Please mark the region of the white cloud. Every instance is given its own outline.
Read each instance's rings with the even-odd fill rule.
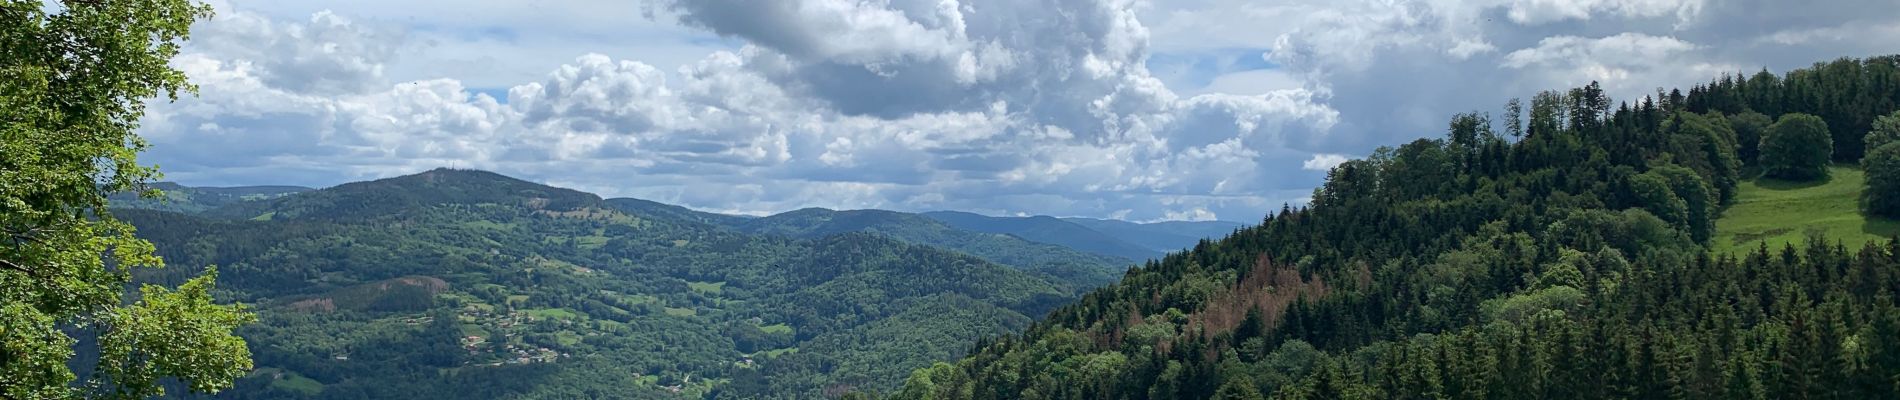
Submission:
[[[1900,15],[1887,0],[1831,0],[1799,14],[1779,13],[1791,5],[1771,1],[1303,0],[1268,3],[1235,0],[1026,2],[998,0],[792,0],[763,3],[733,0],[583,1],[573,8],[484,0],[453,16],[435,12],[447,2],[332,1],[219,4],[219,17],[202,25],[176,64],[204,88],[202,97],[155,107],[142,130],[155,144],[150,158],[186,184],[327,184],[449,165],[483,168],[606,194],[634,196],[716,210],[756,213],[815,206],[1105,216],[1135,220],[1228,217],[1243,221],[1309,194],[1327,169],[1352,155],[1438,133],[1450,113],[1495,108],[1508,98],[1600,80],[1620,99],[1705,80],[1718,72],[1801,66],[1832,57],[1900,51],[1859,37],[1892,37]],[[1156,55],[1192,60],[1213,51],[1217,66],[1149,71]]]
[[[670,74],[650,64],[598,54],[585,54],[534,81],[515,85],[499,98],[473,92],[452,78],[394,82],[385,74],[405,34],[372,29],[334,13],[319,13],[307,22],[287,22],[233,9],[201,30],[206,40],[189,48],[178,64],[205,88],[201,97],[154,108],[147,131],[159,148],[153,156],[179,179],[223,183],[305,182],[326,173],[338,178],[388,176],[446,164],[488,168],[616,195],[634,195],[706,208],[756,212],[815,206],[920,209],[957,208],[1102,215],[1121,209],[1139,210],[1130,218],[1155,218],[1158,200],[1215,193],[1219,200],[1190,200],[1200,205],[1283,202],[1268,171],[1276,167],[1259,159],[1337,124],[1337,115],[1305,89],[1285,87],[1250,95],[1214,94],[1181,98],[1145,70],[1145,32],[1122,5],[1103,3],[1056,28],[1088,32],[1091,36],[1018,33],[1031,20],[964,21],[961,9],[814,2],[792,5],[811,14],[769,28],[813,43],[760,41],[735,51],[717,51]],[[766,15],[702,16],[682,7],[683,17],[719,32],[721,20],[753,21]],[[277,57],[302,61],[308,53],[330,56],[329,70],[265,63]],[[300,85],[274,78],[287,71],[304,71],[327,86]],[[886,42],[831,43],[839,36],[909,35]],[[322,40],[303,40],[320,28],[334,30]],[[209,140],[228,142],[217,148],[196,145]],[[262,48],[243,45],[249,40],[273,44]],[[340,46],[336,43],[377,43],[381,46]]]
[[[1671,37],[1661,37],[1635,33],[1625,33],[1601,38],[1584,38],[1572,36],[1556,36],[1542,39],[1536,47],[1517,50],[1506,55],[1503,66],[1510,68],[1522,68],[1533,65],[1564,65],[1620,63],[1627,64],[1646,64],[1665,60],[1677,54],[1695,49],[1696,45]]]
[[[1302,165],[1303,169],[1314,171],[1329,171],[1341,164],[1349,161],[1349,158],[1343,155],[1333,154],[1314,154],[1311,158],[1305,161]]]
[[[1514,0],[1508,8],[1508,15],[1512,21],[1522,24],[1540,24],[1568,20],[1589,20],[1600,14],[1608,14],[1614,17],[1631,18],[1674,17],[1684,23],[1696,16],[1704,6],[1704,0]]]
[[[1146,221],[1147,222],[1182,221],[1211,221],[1219,219],[1217,214],[1202,208],[1193,208],[1193,209],[1178,211],[1167,211],[1162,218]]]
[[[1258,95],[1303,89],[1306,81],[1284,70],[1270,69],[1256,69],[1223,74],[1215,77],[1203,87],[1195,91],[1202,94],[1215,93],[1250,95]]]

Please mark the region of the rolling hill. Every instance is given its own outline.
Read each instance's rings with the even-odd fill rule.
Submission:
[[[1612,102],[1598,84],[1539,94],[1499,132],[1484,113],[1456,115],[1445,137],[1412,141],[1333,168],[1308,206],[1267,215],[1263,222],[1131,271],[1118,283],[1090,292],[1019,333],[991,339],[963,359],[915,371],[894,399],[1081,399],[1136,398],[1303,399],[1894,398],[1900,362],[1900,306],[1900,242],[1892,240],[1891,224],[1857,215],[1858,173],[1837,168],[1833,181],[1798,184],[1744,180],[1738,124],[1796,114],[1819,115],[1837,137],[1858,138],[1872,118],[1900,110],[1900,56],[1832,61],[1781,75],[1730,76],[1652,97]],[[1812,231],[1847,245],[1783,245]],[[1859,143],[1836,139],[1833,158],[1854,157]],[[1736,245],[1760,239],[1774,241],[1777,247]]]
[[[996,263],[1015,266],[1085,288],[1092,288],[1112,282],[1134,262],[1130,259],[1091,253],[1059,245],[1035,242],[1011,235],[958,229],[923,215],[880,210],[859,210],[839,211],[813,208],[794,211],[748,220],[735,226],[738,230],[758,234],[803,238],[821,237],[854,232],[879,234],[912,243],[930,245],[974,255]]]
[[[311,188],[295,186],[250,186],[228,187],[190,187],[170,182],[160,182],[151,185],[151,188],[163,191],[164,197],[151,199],[143,198],[135,193],[121,193],[110,196],[109,201],[116,207],[160,210],[187,213],[197,213],[237,203],[268,200],[312,190]]]
[[[1163,254],[1137,242],[1130,242],[1069,221],[1046,216],[1024,217],[993,217],[964,212],[939,211],[920,214],[958,229],[987,233],[1011,235],[1025,240],[1059,245],[1082,251],[1119,257],[1132,260],[1145,260],[1158,257]]]
[[[849,229],[791,236],[742,232],[716,223],[750,221],[627,200],[611,200],[480,171],[435,170],[417,174],[227,205],[195,215],[130,208],[113,211],[160,247],[174,269],[139,271],[142,282],[175,282],[196,272],[183,266],[220,265],[220,296],[255,305],[261,322],[241,329],[261,369],[218,398],[410,398],[541,397],[673,398],[679,393],[740,398],[815,398],[828,391],[889,390],[910,370],[959,355],[982,337],[1016,330],[1071,298],[1080,285],[947,249]]]

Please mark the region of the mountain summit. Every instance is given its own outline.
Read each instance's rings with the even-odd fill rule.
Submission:
[[[456,204],[470,205],[485,204],[520,205],[539,210],[558,211],[571,211],[601,203],[602,199],[593,194],[535,183],[486,171],[439,168],[415,174],[364,182],[349,183],[325,189],[301,193],[263,202],[243,203],[211,211],[210,215],[237,218],[361,218],[388,215],[421,206]]]

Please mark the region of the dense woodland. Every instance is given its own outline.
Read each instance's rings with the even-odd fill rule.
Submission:
[[[634,199],[608,199],[477,171],[437,170],[421,174],[298,193],[180,189],[167,200],[127,204],[187,212],[116,209],[174,265],[220,265],[220,297],[253,305],[261,321],[238,330],[251,346],[257,370],[219,398],[680,398],[816,398],[854,391],[891,390],[912,370],[958,357],[979,338],[1018,332],[1039,316],[1124,271],[1133,262],[1000,235],[955,230],[913,214],[811,210],[764,218],[724,216]],[[141,281],[174,284],[190,277],[188,269],[142,271]]]
[[[1739,181],[1779,169],[1797,177],[1832,162],[1889,165],[1864,156],[1876,121],[1900,106],[1900,57],[1837,60],[1780,75],[1725,76],[1707,84],[1616,103],[1594,85],[1511,101],[1500,119],[1478,112],[1453,117],[1446,138],[1417,140],[1335,168],[1308,206],[1269,213],[1259,225],[1133,269],[1118,283],[1091,292],[1020,334],[985,340],[968,358],[914,372],[895,398],[1112,398],[1329,399],[1432,398],[1900,398],[1900,256],[1893,241],[1852,248],[1819,236],[1800,248],[1759,248],[1740,257],[1714,255],[1705,248]],[[1900,150],[1886,143],[1873,153]]]

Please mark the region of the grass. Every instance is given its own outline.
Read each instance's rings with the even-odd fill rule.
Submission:
[[[581,336],[571,331],[563,331],[555,332],[554,337],[556,342],[561,345],[571,347],[579,344],[583,341]]]
[[[1713,249],[1723,254],[1744,254],[1764,242],[1772,250],[1791,244],[1800,245],[1811,235],[1823,235],[1831,242],[1840,242],[1853,250],[1868,242],[1890,238],[1900,234],[1900,221],[1864,215],[1860,210],[1859,201],[1865,178],[1863,172],[1856,168],[1837,166],[1830,168],[1829,179],[1806,182],[1790,182],[1763,178],[1739,185],[1736,201],[1717,222],[1716,235],[1711,244]]]
[[[522,311],[522,313],[537,319],[548,319],[557,320],[578,319],[580,315],[570,310],[557,308],[551,308],[549,309],[531,309]]]
[[[691,308],[684,308],[664,307],[665,314],[674,316],[687,317],[697,316],[696,310]]]
[[[635,304],[657,304],[662,303],[658,297],[651,295],[637,294],[635,295],[628,295],[624,296],[624,299],[629,302]]]
[[[503,223],[487,220],[476,220],[464,222],[461,225],[465,227],[501,231],[513,230],[517,226],[513,223]]]
[[[324,384],[296,373],[276,368],[259,368],[253,372],[251,376],[261,376],[274,377],[270,382],[270,386],[280,389],[309,396],[316,396],[324,390]]]
[[[271,211],[257,216],[250,219],[256,221],[272,221],[276,213],[275,211]]]
[[[784,355],[797,353],[799,349],[798,347],[789,347],[787,348],[768,350],[757,353],[768,358],[775,358]]]
[[[491,333],[482,328],[477,325],[471,324],[460,324],[459,326],[462,336],[475,336],[485,338],[490,337]]]
[[[575,246],[583,249],[592,250],[604,247],[609,240],[606,236],[593,235],[591,236],[580,236],[573,239]]]
[[[781,323],[779,324],[766,325],[758,327],[760,330],[767,333],[781,333],[790,334],[794,332],[794,330],[791,326]]]
[[[690,289],[705,294],[718,295],[723,294],[723,287],[727,283],[723,281],[718,282],[689,282],[687,283]]]

